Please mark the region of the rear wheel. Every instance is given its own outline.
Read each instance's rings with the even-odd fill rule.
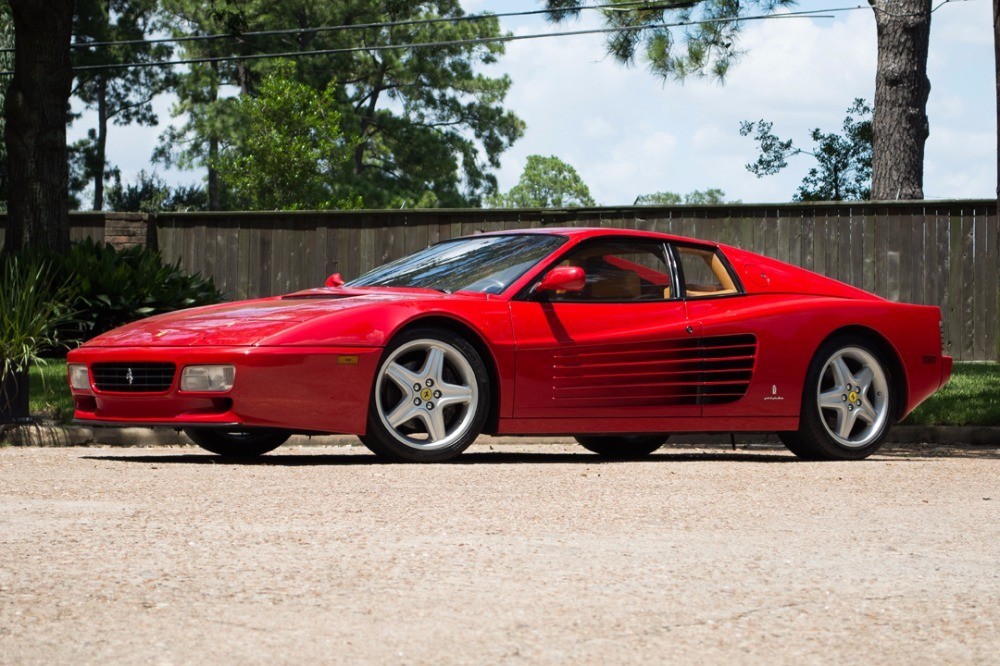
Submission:
[[[588,450],[606,458],[617,459],[632,459],[644,457],[659,449],[669,438],[665,435],[645,435],[587,436],[580,435],[574,437],[579,444]]]
[[[798,431],[780,433],[783,444],[799,457],[814,460],[854,460],[868,457],[880,448],[891,426],[897,398],[893,378],[883,354],[864,338],[846,335],[824,344],[817,353],[808,370]]]
[[[268,429],[230,430],[212,428],[189,428],[184,430],[185,434],[197,445],[211,452],[228,458],[247,459],[257,457],[275,449],[281,445],[290,437],[290,433],[282,430]]]
[[[463,338],[449,331],[429,328],[405,332],[390,344],[383,356],[375,380],[371,396],[366,436],[361,437],[362,442],[376,454],[392,460],[416,462],[440,462],[456,457],[476,439],[484,426],[490,403],[490,386],[486,367],[474,347]]]

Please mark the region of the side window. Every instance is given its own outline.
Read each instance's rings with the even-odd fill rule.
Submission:
[[[738,293],[735,282],[717,252],[700,248],[677,246],[675,250],[678,257],[683,277],[686,297],[695,298],[732,295]]]
[[[559,265],[582,267],[586,276],[586,284],[582,291],[551,294],[550,300],[557,301],[623,302],[628,301],[663,301],[676,296],[671,284],[670,271],[666,258],[664,245],[658,242],[625,240],[605,240],[584,244],[570,253]]]

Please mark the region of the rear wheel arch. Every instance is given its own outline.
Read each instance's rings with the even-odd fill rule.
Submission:
[[[490,386],[490,405],[483,431],[488,434],[495,433],[498,427],[500,396],[499,373],[497,367],[497,363],[491,348],[474,328],[459,320],[444,316],[424,316],[409,321],[394,332],[387,342],[413,329],[433,328],[445,330],[462,338],[474,348],[482,360],[486,368]]]
[[[832,332],[817,345],[817,351],[833,339],[848,337],[859,337],[872,344],[886,361],[890,375],[896,388],[898,394],[895,407],[897,412],[892,415],[894,421],[899,421],[908,401],[908,388],[907,379],[902,362],[896,349],[882,334],[871,328],[858,325],[842,327]]]

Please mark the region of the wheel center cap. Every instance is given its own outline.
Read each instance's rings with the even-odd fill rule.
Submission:
[[[430,401],[433,396],[433,390],[430,388],[425,388],[420,391],[420,397],[424,402]]]
[[[858,399],[858,394],[856,391],[852,391],[848,394],[848,398],[849,402],[856,402]]]

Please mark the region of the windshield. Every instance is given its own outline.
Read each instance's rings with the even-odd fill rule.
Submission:
[[[469,291],[498,294],[527,271],[533,265],[565,242],[566,238],[550,235],[526,234],[518,235],[481,236],[442,242],[373,270],[345,285],[351,287],[369,287],[373,286],[430,288],[446,292]]]

